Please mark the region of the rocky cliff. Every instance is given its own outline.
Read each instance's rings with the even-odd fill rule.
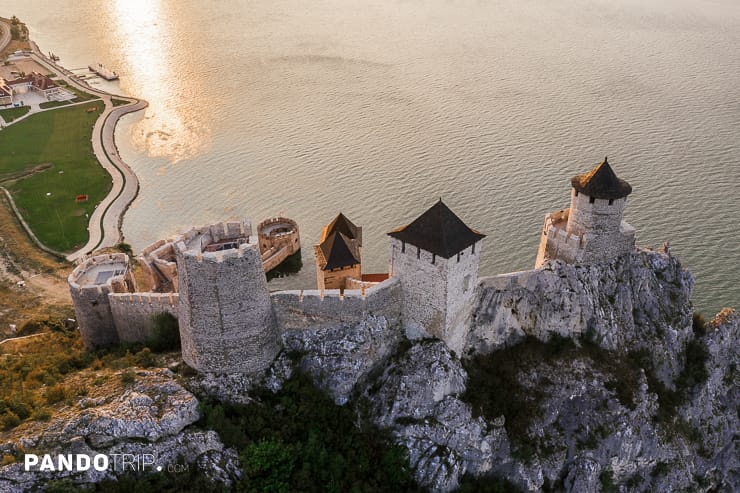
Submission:
[[[737,368],[740,314],[727,309],[706,324],[694,319],[690,301],[693,279],[670,253],[641,250],[603,264],[579,267],[555,261],[538,270],[482,279],[471,306],[470,330],[464,355],[456,355],[437,339],[407,341],[402,327],[377,314],[355,322],[317,329],[292,330],[283,334],[284,349],[262,380],[241,375],[199,375],[188,382],[190,389],[220,401],[251,402],[256,386],[276,391],[295,370],[304,372],[339,405],[352,407],[356,414],[387,430],[395,443],[406,448],[416,482],[435,492],[453,491],[463,481],[507,480],[523,491],[611,492],[737,491],[740,487],[738,448],[740,381]],[[198,464],[205,474],[227,485],[240,475],[235,451],[225,448],[215,433],[195,428],[198,412],[196,397],[178,384],[168,370],[140,372],[135,383],[107,397],[88,396],[50,422],[22,425],[0,452],[11,455],[37,448],[48,453],[117,453],[140,450],[143,443],[167,464],[180,460]],[[38,473],[25,473],[19,463],[0,468],[0,490],[21,491],[39,479]],[[106,479],[110,473],[89,472],[58,475],[82,483]]]
[[[134,382],[117,391],[107,387],[80,399],[72,406],[65,406],[48,422],[38,421],[26,424],[13,430],[9,440],[0,445],[0,452],[4,457],[20,455],[21,461],[0,467],[0,491],[11,493],[26,491],[47,481],[67,479],[78,485],[95,483],[134,471],[153,472],[159,466],[166,470],[175,468],[196,467],[214,481],[229,485],[240,475],[240,465],[235,451],[225,448],[215,432],[196,428],[192,425],[199,419],[198,402],[194,395],[175,382],[175,376],[170,370],[137,370]],[[92,458],[98,454],[106,454],[111,460],[109,470],[99,471],[92,467],[85,471],[40,471],[38,465],[29,471],[24,470],[23,453],[51,454],[57,470],[57,454],[83,454]],[[151,454],[156,460],[147,470],[143,468],[142,454]],[[123,454],[127,454],[128,465],[123,465]]]
[[[440,341],[401,342],[391,358],[373,358],[379,340],[363,335],[367,325],[322,332],[303,331],[288,334],[286,345],[301,354],[302,366],[340,402],[354,395],[350,404],[368,408],[372,421],[391,431],[396,442],[406,447],[418,482],[434,491],[454,491],[464,474],[507,479],[525,491],[641,491],[733,491],[740,486],[737,442],[739,393],[737,368],[740,315],[728,310],[703,327],[694,326],[690,301],[693,278],[669,252],[642,250],[601,265],[575,266],[555,261],[540,270],[482,279],[475,299],[465,361],[461,361]],[[491,377],[498,385],[484,384]]]

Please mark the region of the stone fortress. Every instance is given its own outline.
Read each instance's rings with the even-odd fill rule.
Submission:
[[[607,262],[635,250],[635,230],[621,219],[631,187],[616,176],[606,159],[589,172],[572,178],[571,208],[547,214],[534,270],[478,279],[482,234],[469,227],[440,200],[411,223],[390,232],[389,273],[363,276],[361,269],[362,230],[341,214],[323,230],[319,245],[315,246],[318,290],[269,291],[265,275],[279,260],[301,248],[296,223],[289,219],[277,218],[260,223],[256,237],[249,222],[228,222],[197,228],[169,240],[161,240],[142,251],[134,260],[123,254],[97,255],[82,262],[68,278],[82,337],[88,347],[145,340],[151,331],[152,315],[167,311],[178,318],[184,362],[203,373],[240,373],[255,377],[267,369],[283,346],[282,337],[288,331],[334,327],[379,316],[411,338],[439,338],[458,354],[465,352],[476,315],[475,293],[484,285],[497,284],[503,291],[546,269],[549,261],[583,264]]]

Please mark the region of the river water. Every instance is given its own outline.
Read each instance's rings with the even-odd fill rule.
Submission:
[[[470,225],[487,234],[480,271],[483,276],[532,268],[545,212],[568,206],[570,176],[587,170],[607,155],[617,173],[633,185],[625,217],[638,230],[638,245],[658,246],[666,239],[696,277],[695,306],[709,315],[726,305],[740,307],[740,3],[735,0],[694,1],[678,0],[487,0],[372,0],[285,0],[230,2],[211,0],[28,0],[2,6],[3,15],[23,18],[42,50],[55,52],[67,68],[81,68],[98,61],[122,74],[120,82],[98,86],[149,100],[147,111],[124,119],[115,135],[123,157],[140,177],[142,191],[123,221],[125,239],[136,248],[189,227],[241,216],[258,221],[279,212],[297,220],[301,227],[304,267],[297,275],[271,281],[272,288],[315,287],[312,247],[324,225],[340,210],[363,228],[365,272],[387,270],[387,231],[408,222],[441,197]]]

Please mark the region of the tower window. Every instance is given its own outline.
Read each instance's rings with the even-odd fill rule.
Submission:
[[[432,254],[432,264],[435,264],[436,262],[436,254]]]
[[[578,197],[579,193],[577,189],[575,192],[575,197]]]
[[[459,252],[457,255],[457,261],[459,264],[460,260],[460,256],[461,256]]]
[[[613,205],[614,199],[609,199],[609,200],[608,204],[611,205]]]
[[[475,243],[473,243],[472,248],[471,254],[475,254]]]
[[[417,259],[420,259],[420,249],[421,248],[417,247]]]
[[[590,197],[589,199],[589,203],[591,203],[591,204],[595,203],[595,199],[596,201],[595,197]]]
[[[402,246],[401,253],[405,253],[405,242],[402,242]]]

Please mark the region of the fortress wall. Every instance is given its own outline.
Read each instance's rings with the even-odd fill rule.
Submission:
[[[180,312],[179,321],[184,361],[198,371],[222,373],[236,372],[252,374],[261,373],[273,360],[279,350],[279,337],[258,247],[256,243],[242,244],[238,248],[217,252],[198,254],[192,250],[183,252],[184,244],[178,247],[178,270],[180,277]]]
[[[105,284],[94,284],[87,277],[90,272],[102,265],[112,265],[127,269],[129,257],[122,253],[91,257],[76,267],[67,279],[82,339],[87,348],[101,347],[118,343],[118,338],[108,298],[108,294],[116,289],[120,290],[126,285],[125,278],[126,274],[110,278]]]
[[[615,233],[619,231],[622,218],[626,203],[626,198],[615,199],[610,206],[609,200],[596,198],[592,204],[589,196],[581,193],[576,196],[576,192],[573,188],[571,191],[571,205],[567,227],[568,233],[579,234],[584,234],[588,232],[592,232],[596,234],[607,233]]]
[[[110,287],[103,285],[87,286],[81,289],[70,289],[81,336],[86,347],[90,349],[115,344],[119,342],[108,298]]]
[[[395,238],[390,238],[390,275],[400,279],[403,296],[403,304],[402,308],[404,328],[411,334],[428,334],[444,340],[446,330],[447,292],[447,264],[450,260],[454,262],[455,258],[449,260],[441,257],[434,257],[431,253],[424,250],[418,250],[416,246],[408,244],[404,248],[401,241]]]
[[[280,291],[270,294],[279,329],[282,333],[288,330],[314,328],[348,322],[356,322],[370,315],[385,316],[392,325],[400,322],[401,304],[400,282],[396,278],[391,278],[365,291],[364,297],[361,290],[346,290],[342,297],[338,290],[326,290],[322,292],[318,290],[288,291]]]
[[[471,302],[477,285],[479,260],[482,249],[482,242],[477,242],[474,254],[470,246],[459,254],[448,259],[447,285],[447,303],[444,339],[449,348],[458,354],[462,352],[468,328],[467,327]]]
[[[175,293],[135,293],[121,294],[115,293],[108,296],[111,310],[118,337],[121,342],[145,342],[152,334],[153,327],[152,316],[161,313],[169,313],[176,317],[178,316],[179,295]]]
[[[613,259],[635,250],[635,229],[627,223],[622,221],[619,231],[595,236],[587,235],[584,244],[581,256],[581,261],[587,263],[595,263]]]

